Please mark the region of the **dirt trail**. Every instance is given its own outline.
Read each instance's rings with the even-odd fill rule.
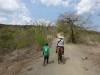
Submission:
[[[89,54],[93,54],[90,52],[94,52],[94,50],[87,46],[79,45],[68,44],[68,46],[66,43],[65,48],[65,64],[58,64],[57,61],[57,57],[55,51],[56,44],[56,40],[55,40],[52,45],[50,58],[50,62],[47,66],[43,67],[42,62],[43,61],[42,58],[38,59],[32,64],[26,68],[22,70],[20,74],[18,75],[100,75],[100,70],[98,66],[96,65],[95,65],[90,56],[92,56]],[[100,49],[99,47],[97,51],[99,53],[100,53],[99,49]]]

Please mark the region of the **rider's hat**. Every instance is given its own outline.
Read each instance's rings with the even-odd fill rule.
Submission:
[[[61,35],[62,34],[57,34],[57,37],[63,39],[65,37]]]

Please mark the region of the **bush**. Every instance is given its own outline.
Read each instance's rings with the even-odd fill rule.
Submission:
[[[41,27],[39,27],[35,29],[35,42],[37,45],[37,46],[41,48],[47,41],[47,34],[45,33],[46,31]]]
[[[10,28],[4,28],[0,30],[0,54],[3,54],[8,53],[14,49],[16,45],[15,45],[13,33],[15,32]]]
[[[18,48],[24,48],[30,46],[32,46],[34,42],[33,43],[34,37],[33,33],[34,35],[34,29],[26,29],[28,30],[24,29],[26,30],[20,30],[16,31],[15,36],[15,38],[16,48],[20,49]]]
[[[31,27],[27,27],[13,26],[5,26],[1,28],[0,29],[0,54],[3,54],[10,53],[16,49],[24,48],[29,47],[36,48],[34,49],[39,48],[40,49],[47,41],[48,43],[47,39],[47,37],[48,33],[52,33],[49,31],[48,31],[46,26],[41,26]]]

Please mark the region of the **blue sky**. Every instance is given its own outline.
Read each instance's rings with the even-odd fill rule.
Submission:
[[[11,24],[29,24],[33,22],[34,21],[41,21],[52,22],[56,22],[57,19],[59,15],[66,12],[70,13],[73,12],[78,15],[81,15],[87,17],[91,17],[89,18],[91,21],[90,25],[95,27],[95,28],[99,30],[100,28],[100,9],[99,11],[100,7],[100,0],[0,0],[0,23]]]
[[[60,5],[54,6],[56,5],[52,5],[48,6],[44,4],[38,2],[40,1],[35,2],[37,3],[33,3],[30,1],[24,0],[25,4],[26,5],[28,9],[30,9],[31,14],[33,19],[37,20],[42,19],[43,19],[51,21],[56,21],[57,17],[62,13],[67,12],[72,12],[75,10],[73,8],[69,7],[64,7]],[[34,1],[36,0],[32,0]]]

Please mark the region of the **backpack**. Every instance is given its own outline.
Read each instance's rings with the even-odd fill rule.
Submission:
[[[48,55],[49,53],[49,48],[48,47],[44,47],[44,53],[43,51],[44,55]]]
[[[62,42],[62,39],[60,39],[57,44],[57,47],[59,43]],[[64,45],[64,42],[63,43]]]

